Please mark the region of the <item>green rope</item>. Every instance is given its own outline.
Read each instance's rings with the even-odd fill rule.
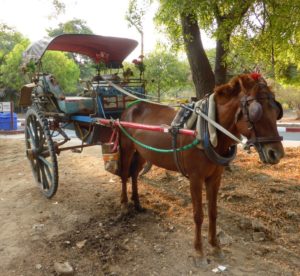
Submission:
[[[126,107],[127,108],[129,108],[134,105],[137,104],[143,100],[136,100],[134,101],[133,101],[127,104]]]
[[[174,152],[174,149],[162,149],[157,148],[146,145],[141,142],[137,140],[133,137],[119,124],[119,126],[122,132],[131,140],[135,143],[144,148],[150,150],[157,152],[164,153],[170,153]],[[193,142],[182,147],[178,148],[175,149],[178,152],[190,149],[196,146],[200,141],[196,138]]]

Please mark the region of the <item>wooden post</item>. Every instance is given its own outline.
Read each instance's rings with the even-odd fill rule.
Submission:
[[[14,108],[13,101],[11,101],[10,104],[10,129],[13,130],[14,128],[14,118],[13,116],[14,112]]]

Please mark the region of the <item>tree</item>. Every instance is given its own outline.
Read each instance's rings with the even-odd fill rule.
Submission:
[[[54,75],[58,81],[61,87],[66,94],[73,94],[77,92],[77,85],[79,80],[80,74],[80,70],[76,63],[65,54],[66,53],[52,51],[48,51],[42,58],[43,71],[48,72]]]
[[[125,17],[129,24],[129,27],[135,27],[141,36],[141,60],[143,60],[144,52],[144,17],[149,6],[151,2],[151,0],[142,0],[140,6],[138,1],[136,0],[130,0],[128,6],[128,10]]]
[[[16,44],[12,50],[6,55],[4,61],[0,67],[1,74],[0,79],[0,84],[1,82],[5,92],[5,97],[7,100],[14,101],[17,106],[17,102],[18,96],[20,89],[25,82],[25,76],[21,71],[20,66],[22,62],[22,54],[23,52],[29,44],[29,40],[24,38],[20,43]]]
[[[4,60],[6,54],[10,52],[17,43],[21,42],[23,38],[22,34],[16,31],[15,30],[15,29],[5,24],[0,24],[0,66]]]
[[[235,29],[240,23],[244,15],[247,11],[253,1],[249,0],[240,1],[236,0],[220,1],[213,1],[195,0],[191,1],[171,0],[160,0],[160,8],[156,16],[156,20],[159,24],[164,26],[171,39],[178,49],[179,44],[184,44],[192,73],[193,81],[195,85],[197,97],[202,98],[207,92],[212,92],[215,85],[225,82],[227,70],[226,58],[231,36]],[[213,72],[203,47],[201,38],[200,27],[211,33],[211,35],[215,36],[217,41],[215,65],[215,72]]]
[[[7,56],[12,50],[15,46],[16,44],[20,43],[23,39],[23,38],[22,34],[16,31],[12,28],[5,24],[0,24],[0,87],[1,91],[8,91],[8,87],[5,87],[6,84],[3,82],[6,78],[4,75],[3,69],[3,65]],[[5,92],[0,92],[2,93],[4,97]]]
[[[86,25],[86,21],[79,19],[74,19],[63,23],[59,23],[59,24],[57,28],[47,29],[48,34],[50,37],[54,37],[63,34],[71,33],[82,34],[93,34],[92,30]],[[80,68],[80,78],[83,79],[90,79],[94,73],[95,69],[94,70],[93,65],[90,60],[90,59],[84,56],[73,53],[69,53],[68,56],[70,56],[74,61]]]
[[[59,23],[57,28],[51,28],[47,29],[47,32],[50,37],[54,37],[59,35],[68,33],[85,34],[93,34],[92,30],[86,25],[86,21],[85,21],[81,19],[74,19],[63,23]]]
[[[187,63],[178,61],[177,56],[162,48],[156,48],[156,50],[151,53],[146,57],[144,61],[146,66],[145,77],[147,84],[147,91],[150,91],[151,94],[157,93],[158,100],[160,100],[163,94],[173,94],[177,95],[180,90],[191,88],[191,83],[188,79],[190,72]]]
[[[51,20],[52,18],[56,18],[58,15],[66,13],[65,12],[65,4],[59,0],[52,0],[52,4],[55,10],[55,11],[47,17]]]
[[[298,0],[285,1],[273,0],[263,0],[254,3],[248,13],[246,13],[231,42],[230,49],[230,53],[234,52],[235,58],[238,54],[241,60],[247,61],[251,66],[256,65],[262,72],[268,76],[279,80],[288,67],[293,64],[297,65],[300,56],[300,52],[299,48],[300,40],[299,32],[300,28],[300,6]]]

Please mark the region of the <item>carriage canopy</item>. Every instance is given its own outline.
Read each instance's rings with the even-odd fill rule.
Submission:
[[[64,34],[53,38],[47,37],[37,41],[30,45],[23,54],[24,63],[31,61],[39,61],[47,50],[71,52],[81,54],[90,57],[93,61],[97,63],[101,61],[105,63],[107,67],[114,68],[120,68],[124,59],[137,47],[137,41],[131,39],[114,37],[96,35],[86,34]]]

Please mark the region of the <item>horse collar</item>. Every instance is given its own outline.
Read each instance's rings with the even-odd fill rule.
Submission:
[[[210,137],[208,129],[208,123],[202,116],[199,121],[200,125],[200,134],[203,145],[203,148],[206,155],[209,159],[210,161],[218,165],[226,166],[235,158],[237,150],[237,146],[235,145],[231,146],[228,150],[228,152],[226,156],[222,156],[216,152],[210,142]],[[208,114],[209,102],[208,98],[204,98],[204,106],[202,112],[207,115]]]

